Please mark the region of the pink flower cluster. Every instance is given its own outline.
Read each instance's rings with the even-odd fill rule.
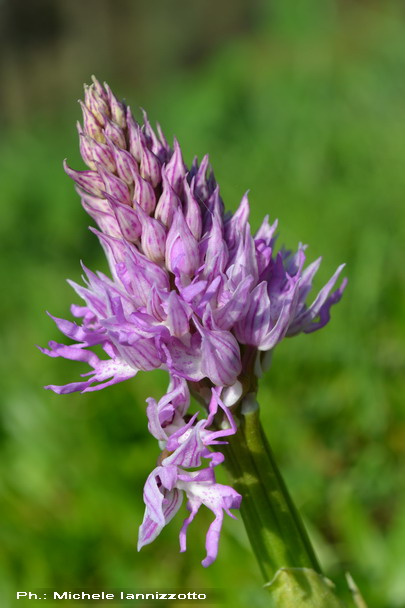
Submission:
[[[97,390],[135,376],[139,370],[166,369],[170,375],[169,392],[157,403],[150,399],[147,411],[150,431],[163,449],[160,461],[147,480],[144,494],[146,510],[139,537],[139,547],[151,542],[178,510],[184,493],[190,513],[180,533],[181,550],[185,550],[185,530],[202,503],[216,514],[207,536],[207,556],[202,564],[209,565],[216,557],[223,512],[239,506],[241,498],[232,488],[216,483],[214,469],[223,459],[222,453],[211,451],[221,438],[236,432],[232,411],[243,395],[246,374],[259,375],[265,363],[265,357],[283,337],[320,329],[328,322],[332,305],[340,300],[346,281],[332,291],[343,267],[339,267],[309,306],[305,303],[321,259],[304,268],[306,247],[300,245],[297,252],[275,249],[276,221],[270,226],[267,216],[254,236],[249,225],[249,204],[246,194],[235,213],[225,212],[219,189],[206,157],[186,168],[178,141],[170,148],[159,126],[155,134],[144,111],[142,125],[135,120],[129,107],[116,99],[109,87],[95,81],[85,89],[82,126],[78,125],[81,154],[89,170],[75,171],[65,164],[65,170],[75,182],[84,208],[98,225],[99,230],[94,229],[106,253],[112,277],[85,269],[85,286],[71,283],[85,306],[72,305],[72,315],[81,320],[80,324],[53,317],[58,327],[74,343],[67,345],[50,342],[49,349],[40,349],[48,355],[86,362],[92,369],[81,381],[48,388],[58,393],[83,392]],[[190,387],[205,405],[206,418],[189,417]],[[107,355],[101,360],[90,348],[99,344]],[[201,468],[207,458],[209,465]]]

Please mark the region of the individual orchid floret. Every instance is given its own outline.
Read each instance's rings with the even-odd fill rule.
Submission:
[[[84,123],[78,125],[81,155],[87,168],[76,171],[65,162],[65,172],[75,182],[83,207],[99,228],[92,228],[105,252],[111,277],[85,269],[84,285],[70,284],[84,303],[71,307],[77,323],[53,318],[70,342],[67,346],[51,340],[44,354],[83,362],[91,367],[82,380],[61,386],[50,385],[46,387],[58,393],[95,391],[133,377],[141,370],[165,369],[172,377],[167,394],[158,401],[148,399],[147,414],[150,433],[158,440],[162,453],[145,486],[146,511],[139,538],[139,547],[151,542],[180,508],[184,493],[190,513],[180,533],[181,551],[186,549],[186,530],[202,504],[216,515],[208,533],[206,566],[215,559],[223,513],[239,507],[241,496],[230,487],[216,483],[214,469],[223,459],[223,453],[214,447],[237,432],[235,420],[245,396],[256,391],[258,378],[270,359],[275,346],[285,337],[318,330],[329,321],[331,307],[340,300],[347,281],[335,287],[344,266],[340,266],[311,303],[307,303],[320,259],[305,267],[305,246],[300,245],[295,253],[282,248],[276,252],[277,220],[270,224],[267,215],[254,235],[249,224],[250,209],[247,192],[234,213],[227,213],[207,155],[187,166],[177,139],[171,148],[158,124],[155,132],[144,110],[139,123],[125,103],[118,100],[109,87],[94,79],[81,102]],[[198,400],[206,415],[189,414],[190,394]],[[94,345],[105,352],[104,360],[91,351]]]
[[[184,217],[182,210],[178,208],[174,215],[170,229],[167,236],[166,247],[166,266],[173,274],[182,276],[185,275],[189,277],[193,276],[200,265],[198,243],[189,228]]]
[[[138,550],[154,540],[179,509],[182,503],[182,491],[187,496],[187,508],[191,515],[185,520],[180,532],[180,551],[186,551],[186,531],[201,505],[205,505],[216,515],[207,533],[206,542],[207,557],[202,562],[203,566],[209,566],[216,558],[224,510],[229,516],[234,517],[230,510],[240,508],[241,496],[230,487],[216,482],[214,468],[223,461],[223,453],[210,451],[210,447],[223,443],[223,438],[236,432],[236,427],[232,415],[220,398],[218,389],[213,389],[208,408],[208,418],[197,421],[197,415],[193,416],[189,422],[181,421],[178,406],[188,402],[188,396],[181,388],[181,380],[173,380],[171,384],[174,388],[158,403],[150,398],[148,408],[149,428],[164,449],[159,465],[152,472],[145,483],[144,498],[146,507],[144,519],[139,532]],[[222,430],[212,431],[208,430],[220,408],[227,423]],[[194,471],[186,471],[202,466],[202,459],[210,459],[209,467]],[[177,408],[173,404],[177,397]]]

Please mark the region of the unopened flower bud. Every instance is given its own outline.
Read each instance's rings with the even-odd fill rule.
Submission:
[[[134,180],[134,174],[138,174],[139,168],[134,158],[128,151],[115,146],[113,151],[116,165],[116,169],[119,176],[127,185],[132,185]]]
[[[136,209],[142,225],[142,249],[149,259],[158,263],[164,260],[165,256],[166,230],[162,224],[157,220],[151,217],[137,204]]]
[[[185,216],[186,222],[193,236],[198,240],[201,238],[202,230],[202,219],[200,206],[192,193],[194,186],[194,177],[189,185],[186,177],[183,179],[183,185],[185,204]]]
[[[135,186],[134,191],[133,199],[134,203],[137,203],[149,216],[155,208],[156,198],[154,190],[151,184],[139,175],[134,172],[133,177]],[[157,219],[161,219],[158,216]]]
[[[99,142],[104,143],[105,139],[102,128],[100,124],[96,119],[94,115],[86,106],[82,101],[79,101],[82,110],[83,116],[83,122],[84,132],[92,138]]]
[[[120,202],[125,203],[129,205],[131,204],[131,200],[128,188],[126,184],[119,178],[111,173],[107,171],[100,165],[98,165],[98,171],[100,175],[103,180],[105,188],[104,189],[106,192],[116,197]]]
[[[105,84],[105,88],[107,92],[111,113],[111,117],[112,121],[122,128],[126,128],[125,109],[124,104],[118,101],[114,94],[112,92],[108,84]]]
[[[155,217],[161,221],[165,226],[169,227],[172,223],[174,214],[177,209],[181,208],[181,203],[179,198],[174,191],[172,187],[167,179],[164,170],[162,173],[163,191],[156,206]]]
[[[166,244],[166,265],[174,274],[192,276],[196,271],[199,266],[199,258],[198,243],[188,227],[180,207],[174,215],[173,222],[168,234]]]
[[[124,149],[126,148],[126,140],[125,135],[123,131],[117,124],[110,120],[106,119],[105,127],[104,128],[105,136],[110,140],[117,146]]]
[[[63,164],[65,172],[75,181],[77,185],[84,189],[87,192],[95,196],[103,196],[103,192],[105,188],[104,182],[97,172],[93,171],[77,171],[70,168],[65,160]]]
[[[183,161],[181,149],[177,140],[178,139],[174,139],[174,151],[172,156],[168,163],[166,164],[165,171],[166,176],[169,183],[177,194],[181,195],[183,188],[183,180],[186,174],[186,169],[185,165]]]
[[[141,142],[142,149],[142,153],[140,167],[140,173],[142,177],[151,183],[154,188],[160,183],[161,179],[161,165],[159,160],[155,154],[144,144]]]

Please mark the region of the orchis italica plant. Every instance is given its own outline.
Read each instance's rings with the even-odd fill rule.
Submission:
[[[180,531],[180,549],[185,552],[187,528],[202,504],[216,515],[207,532],[205,567],[216,559],[223,515],[246,504],[244,520],[267,581],[282,565],[319,569],[306,535],[278,474],[270,478],[270,465],[263,472],[254,460],[259,452],[270,462],[271,456],[257,425],[257,380],[268,365],[273,348],[285,337],[316,331],[329,322],[331,306],[340,300],[346,281],[332,292],[344,265],[341,265],[309,305],[307,299],[321,259],[305,266],[305,246],[299,245],[297,252],[275,248],[276,221],[270,224],[267,215],[255,234],[251,234],[247,194],[234,213],[226,212],[207,156],[186,166],[177,140],[171,148],[158,125],[156,135],[144,111],[142,125],[135,120],[129,107],[117,99],[108,87],[95,80],[85,91],[82,126],[78,124],[81,155],[89,170],[77,171],[65,164],[66,173],[74,180],[84,208],[99,226],[94,230],[107,256],[111,277],[85,269],[85,286],[70,283],[85,305],[73,305],[71,311],[81,324],[52,317],[61,331],[74,342],[68,345],[52,342],[42,351],[52,357],[62,357],[87,363],[93,370],[83,375],[86,379],[60,386],[46,386],[58,394],[95,391],[136,376],[139,370],[165,369],[171,380],[166,394],[158,401],[147,399],[148,430],[158,442],[162,453],[144,488],[145,516],[139,530],[138,549],[153,541],[180,508],[185,494],[189,514]],[[300,538],[300,549],[282,563],[270,555],[280,542],[286,544],[282,522],[266,550],[262,529],[272,530],[265,509],[275,485],[287,501],[291,519],[284,524],[286,533]],[[237,489],[216,482],[215,471],[226,455]],[[264,477],[259,480],[261,499],[243,478],[249,469]],[[192,416],[189,412],[191,395],[201,404],[201,412]],[[102,360],[90,349],[99,344],[106,354]],[[246,420],[255,421],[254,431],[250,432]]]

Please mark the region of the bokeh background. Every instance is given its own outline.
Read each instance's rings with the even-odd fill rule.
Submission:
[[[405,9],[402,1],[295,0],[0,0],[0,153],[2,329],[1,365],[0,486],[1,503],[0,560],[1,607],[14,606],[14,591],[42,587],[112,589],[222,589],[233,607],[269,605],[241,521],[225,520],[218,561],[208,569],[202,569],[205,530],[212,516],[201,511],[190,530],[188,553],[179,555],[177,537],[184,509],[153,544],[136,553],[137,529],[143,517],[142,487],[159,453],[145,426],[145,397],[161,395],[166,385],[165,373],[149,373],[96,394],[61,396],[42,390],[43,384],[72,382],[84,369],[78,364],[45,358],[34,347],[60,337],[45,309],[62,318],[77,298],[64,279],[80,280],[80,258],[92,269],[105,269],[105,260],[70,180],[63,174],[62,161],[67,156],[72,167],[81,168],[75,126],[80,114],[76,100],[93,72],[135,108],[146,107],[152,120],[159,120],[168,136],[180,139],[187,163],[208,151],[227,207],[234,210],[246,189],[250,189],[253,229],[265,213],[280,220],[280,243],[294,248],[301,241],[309,244],[309,260],[324,255],[318,285],[326,281],[340,262],[346,261],[349,285],[327,328],[318,333],[296,337],[278,345],[272,368],[261,383],[260,398],[266,430],[291,491],[303,514],[327,574],[343,589],[345,571],[350,571],[371,608],[405,607],[405,406],[404,300],[405,174]]]

